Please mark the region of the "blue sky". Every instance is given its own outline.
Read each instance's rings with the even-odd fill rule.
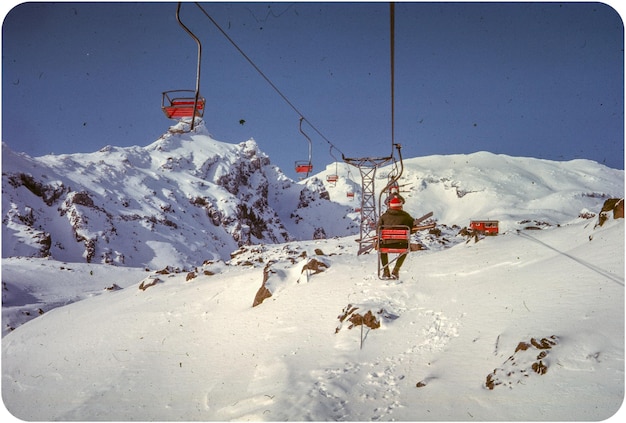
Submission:
[[[624,63],[623,24],[618,12],[608,5],[599,3],[400,3],[395,4],[395,142],[402,144],[403,157],[466,153],[481,151],[554,160],[591,159],[615,168],[624,169]],[[379,157],[391,154],[391,83],[389,3],[236,2],[208,3],[183,3],[180,18],[200,37],[203,49],[201,92],[208,102],[204,122],[215,139],[235,143],[254,138],[265,153],[292,178],[296,178],[294,161],[308,159],[307,141],[298,131],[300,115],[264,80],[203,13],[208,13],[314,127],[324,135],[326,141],[304,122],[304,129],[313,141],[313,170],[320,171],[333,161],[329,141],[336,157]],[[2,139],[13,149],[33,156],[96,151],[106,145],[125,146],[151,144],[173,124],[160,110],[161,92],[172,89],[191,89],[195,87],[196,45],[175,21],[176,3],[69,3],[23,3],[6,12],[2,34]]]

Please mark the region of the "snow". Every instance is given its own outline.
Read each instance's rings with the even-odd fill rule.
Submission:
[[[227,259],[240,242],[283,242],[294,239],[309,239],[324,222],[323,212],[344,216],[349,207],[322,199],[322,192],[314,192],[322,183],[315,179],[301,185],[287,178],[259,149],[254,140],[230,144],[213,139],[203,124],[197,126],[195,133],[181,133],[179,124],[149,146],[124,148],[108,146],[94,153],[69,155],[51,155],[35,158],[13,152],[3,143],[3,257],[24,256],[49,256],[62,261],[108,262],[118,265],[155,268],[161,265],[162,246],[170,243],[177,251],[177,263],[170,258],[171,266],[192,267],[207,259]],[[355,217],[344,217],[333,222],[333,235],[344,236],[353,233]],[[307,197],[306,221],[299,213],[299,197]],[[205,253],[198,259],[198,251]]]
[[[443,236],[416,235],[427,249],[411,253],[400,273],[400,281],[380,280],[376,274],[376,253],[358,255],[355,235],[334,236],[339,218],[330,219],[327,239],[305,239],[243,246],[227,259],[206,255],[201,262],[182,271],[176,237],[138,239],[153,251],[151,266],[115,266],[81,260],[2,255],[3,327],[10,323],[14,330],[2,331],[2,391],[5,408],[15,417],[26,420],[253,420],[257,421],[312,420],[465,420],[604,420],[618,412],[624,397],[624,219],[612,219],[598,226],[598,212],[608,195],[623,197],[623,173],[590,161],[556,162],[483,153],[405,159],[406,208],[415,218],[433,210]],[[321,181],[328,190],[334,213],[338,202],[349,212],[360,200],[350,200],[345,193],[359,188],[357,171],[332,164],[315,178],[298,184],[314,187]],[[456,234],[473,217],[500,219],[502,234],[473,241]],[[182,142],[163,155],[189,158],[175,163],[196,173],[215,153],[188,149]],[[376,330],[347,320],[355,306],[357,314],[371,311],[381,324]],[[267,196],[293,201],[280,187],[293,188],[285,176],[278,173]],[[138,197],[123,193],[139,208],[147,186],[132,174]],[[203,175],[165,186],[171,192],[190,189]],[[265,279],[273,295],[252,308],[255,296]],[[134,149],[146,169],[151,160],[143,148]],[[107,154],[127,158],[129,153],[110,146]],[[304,219],[324,208],[299,208]],[[74,155],[62,158],[67,163],[93,160]],[[319,271],[302,269],[314,259],[320,262]],[[164,187],[157,174],[151,182],[155,192]],[[336,185],[326,183],[327,173],[341,176]],[[82,166],[73,164],[66,169],[80,173]],[[225,194],[218,190],[215,201],[224,201]],[[57,166],[60,157],[44,159]],[[380,169],[379,178],[385,178],[387,169]],[[214,144],[228,152],[230,145]],[[93,190],[103,189],[91,179]],[[193,246],[193,237],[182,240]]]

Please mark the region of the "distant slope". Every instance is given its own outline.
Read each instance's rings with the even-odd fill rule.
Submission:
[[[405,159],[403,175],[399,182],[406,202],[405,209],[416,218],[432,210],[438,222],[450,225],[467,226],[471,218],[496,219],[501,221],[501,230],[511,230],[526,226],[531,222],[554,225],[566,223],[577,217],[582,210],[598,210],[607,198],[624,196],[624,171],[609,168],[591,160],[578,160],[559,162],[540,159],[493,154],[486,151],[464,155],[431,156]],[[345,197],[352,187],[341,181],[348,176],[346,165],[339,165],[337,173],[341,176],[336,188],[328,188],[332,200],[357,206],[360,202],[359,192],[353,202]],[[376,189],[385,187],[391,167],[383,167],[377,172]],[[335,166],[331,165],[318,176],[325,181],[326,176],[335,173]],[[360,183],[358,170],[351,168],[351,177]]]

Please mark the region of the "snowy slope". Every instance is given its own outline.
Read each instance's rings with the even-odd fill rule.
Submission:
[[[2,340],[3,398],[9,411],[23,420],[360,420],[601,420],[609,417],[619,409],[624,393],[624,219],[612,220],[596,228],[597,219],[577,220],[541,231],[519,231],[470,243],[460,242],[451,248],[413,253],[403,268],[400,282],[381,281],[375,277],[375,255],[357,256],[352,237],[265,246],[248,265],[207,264],[194,273],[116,275],[122,289],[114,290],[48,312],[7,334]],[[257,307],[250,307],[269,259],[283,264],[275,274],[281,288]],[[337,318],[356,305],[361,313],[371,310],[382,325],[376,329],[353,327]],[[322,273],[300,273],[307,257],[323,260],[328,266]],[[33,258],[20,264],[27,274],[47,265]],[[89,280],[88,268],[79,266],[73,270]],[[22,281],[14,266],[9,274],[16,284]],[[106,265],[91,265],[95,276]]]
[[[107,147],[96,153],[32,158],[3,148],[3,287],[2,390],[5,407],[20,420],[598,420],[610,417],[621,405],[624,392],[624,220],[611,218],[600,227],[598,214],[607,198],[624,197],[624,173],[587,160],[556,162],[486,153],[406,158],[401,186],[407,209],[415,218],[433,210],[437,230],[414,235],[426,249],[411,254],[401,272],[401,281],[380,281],[376,276],[376,253],[356,256],[361,179],[357,169],[333,163],[319,174],[298,183],[287,178],[251,140],[236,145],[217,141],[202,126],[193,134],[168,133],[147,147]],[[471,218],[500,219],[501,235],[474,242],[459,233]],[[381,327],[350,326],[369,311]],[[261,285],[271,288],[271,296],[252,308]],[[384,187],[390,167],[377,172],[376,187]],[[336,184],[326,181],[330,174],[340,175]]]
[[[404,159],[404,173],[400,181],[402,193],[406,200],[406,209],[416,217],[432,211],[437,220],[448,225],[467,226],[471,218],[500,220],[500,229],[506,231],[526,227],[529,222],[540,222],[542,226],[558,224],[576,218],[582,209],[595,209],[610,197],[622,197],[624,190],[624,171],[609,168],[590,160],[576,160],[560,162],[524,157],[514,157],[485,152],[463,155],[431,156]],[[331,200],[358,207],[360,203],[360,176],[358,170],[345,164],[333,164],[317,176],[324,180],[329,175],[338,174],[340,179],[335,188],[326,182]],[[385,166],[378,171],[375,183],[377,189],[383,189],[392,166]],[[357,193],[354,200],[345,197],[350,190]]]

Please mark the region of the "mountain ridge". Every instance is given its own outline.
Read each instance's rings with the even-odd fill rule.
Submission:
[[[274,207],[285,197],[293,198],[290,203],[296,208],[314,208],[328,201],[322,185],[316,180],[297,185],[274,166],[253,139],[236,145],[225,143],[212,139],[203,126],[192,134],[167,133],[149,146],[123,148],[108,146],[94,153],[84,153],[34,158],[14,153],[3,143],[3,255],[47,256],[66,261],[94,261],[121,265],[158,267],[166,263],[185,267],[209,259],[225,258],[242,244],[287,241],[313,235],[316,230],[315,222],[308,225],[292,223],[288,232],[282,222],[287,215],[297,219],[297,210],[283,210],[281,218]],[[346,218],[344,226],[350,229],[355,223]],[[170,256],[161,258],[159,253]]]
[[[191,133],[168,132],[147,146],[118,147],[106,146],[96,152],[33,157],[13,151],[3,142],[3,256],[51,257],[57,260],[75,262],[98,262],[126,266],[157,268],[168,266],[191,267],[208,260],[226,260],[232,252],[245,245],[359,235],[360,180],[357,169],[333,163],[319,173],[301,181],[295,181],[286,176],[259,147],[254,139],[235,144],[215,140],[202,123]],[[433,210],[436,222],[463,227],[470,218],[500,219],[503,231],[517,229],[531,221],[540,225],[558,225],[574,218],[587,209],[598,209],[607,198],[623,196],[624,173],[589,160],[561,162],[477,152],[467,155],[433,156],[405,159],[401,182],[407,210],[416,217]],[[380,168],[376,177],[377,187],[383,187],[392,167]],[[332,173],[340,177],[337,182],[326,181]],[[571,202],[566,214],[559,202]]]

